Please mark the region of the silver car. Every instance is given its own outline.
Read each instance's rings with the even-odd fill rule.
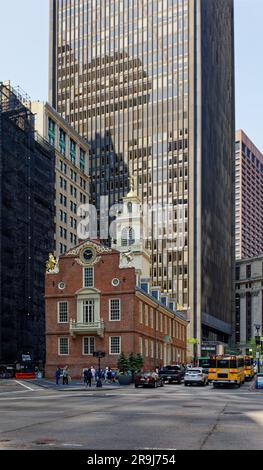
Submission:
[[[185,386],[194,384],[204,386],[209,384],[208,379],[208,375],[202,367],[195,367],[191,368],[188,368],[185,373],[184,380],[184,384]]]

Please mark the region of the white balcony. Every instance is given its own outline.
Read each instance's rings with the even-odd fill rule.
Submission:
[[[93,334],[97,335],[102,338],[104,337],[104,322],[101,320],[97,322],[89,323],[81,323],[71,319],[70,322],[69,330],[72,337],[76,337],[77,334]]]

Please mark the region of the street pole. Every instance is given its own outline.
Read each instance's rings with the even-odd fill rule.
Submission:
[[[256,338],[256,347],[257,365],[257,371],[259,374],[260,370],[260,358],[261,344],[260,340],[259,331],[261,327],[261,325],[259,324],[254,324],[257,333]]]

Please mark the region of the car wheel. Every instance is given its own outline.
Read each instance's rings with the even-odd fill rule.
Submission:
[[[184,385],[187,386],[189,384],[185,382],[184,381]]]
[[[139,387],[136,383],[135,386],[135,388],[138,388]]]

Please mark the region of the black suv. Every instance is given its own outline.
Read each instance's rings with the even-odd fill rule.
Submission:
[[[172,383],[176,382],[180,384],[182,381],[184,377],[185,370],[183,366],[181,365],[168,365],[164,367],[163,367],[159,370],[159,374],[162,378],[164,382]]]

